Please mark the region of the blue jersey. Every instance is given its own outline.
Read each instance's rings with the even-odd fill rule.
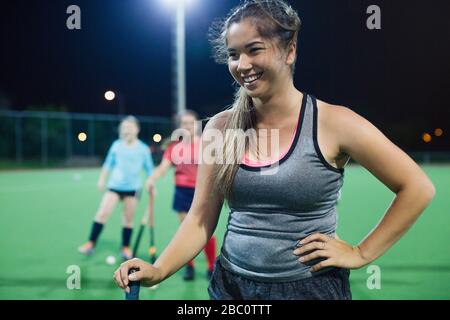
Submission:
[[[153,168],[153,162],[150,150],[146,144],[139,140],[134,145],[129,146],[123,141],[119,139],[112,144],[102,167],[110,172],[110,177],[108,183],[108,188],[120,191],[131,191],[140,189],[142,185],[140,174],[143,168],[148,176],[152,175]]]

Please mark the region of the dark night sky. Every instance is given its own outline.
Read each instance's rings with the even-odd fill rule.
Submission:
[[[289,2],[298,10],[303,22],[299,45],[299,59],[295,81],[298,88],[328,102],[345,105],[367,118],[385,133],[389,138],[402,147],[417,150],[450,150],[450,105],[450,2],[442,0],[416,1],[305,0]],[[117,113],[117,106],[104,100],[103,93],[108,88],[122,92],[126,98],[127,114],[170,116],[172,103],[172,27],[174,12],[163,5],[164,0],[52,0],[2,1],[0,8],[0,93],[11,102],[11,109],[21,110],[33,105],[64,105],[69,111],[88,113]],[[214,115],[231,103],[233,94],[232,79],[225,66],[214,64],[206,36],[208,28],[214,18],[224,16],[239,0],[190,0],[194,4],[188,8],[186,17],[187,105],[204,116]],[[382,30],[371,31],[366,28],[366,8],[372,4],[380,5],[382,12]],[[76,3],[81,9],[82,30],[73,31],[66,28],[66,7]],[[444,136],[426,145],[419,139],[424,131],[431,131],[436,127],[444,128]]]

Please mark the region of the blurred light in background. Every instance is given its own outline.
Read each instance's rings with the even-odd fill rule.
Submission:
[[[114,92],[112,91],[106,91],[104,95],[105,99],[109,101],[110,101],[114,100],[115,96],[116,96]]]
[[[157,143],[158,143],[162,140],[162,136],[159,134],[154,134],[153,137],[153,141]]]
[[[183,5],[188,6],[192,4],[196,0],[161,0],[168,6],[172,6],[180,4],[185,4]]]
[[[431,135],[427,133],[424,133],[422,137],[423,141],[427,143],[429,143],[432,139]]]
[[[439,137],[443,135],[443,130],[439,128],[437,128],[436,130],[435,128],[434,134],[435,132],[435,136]]]
[[[82,132],[81,131],[78,135],[78,140],[82,142],[86,141],[87,140],[87,136],[86,133]]]

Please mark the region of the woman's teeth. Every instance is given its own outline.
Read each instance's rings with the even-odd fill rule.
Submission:
[[[243,77],[244,82],[247,83],[251,83],[259,79],[260,77],[261,79],[262,73],[260,73],[258,74],[252,75],[247,77]]]

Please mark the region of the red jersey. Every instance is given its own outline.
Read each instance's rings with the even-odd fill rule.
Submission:
[[[175,172],[175,186],[195,188],[196,178],[197,172],[200,141],[200,137],[194,137],[191,143],[186,143],[182,141],[176,142],[171,143],[164,153],[163,158],[169,160],[176,167]]]

